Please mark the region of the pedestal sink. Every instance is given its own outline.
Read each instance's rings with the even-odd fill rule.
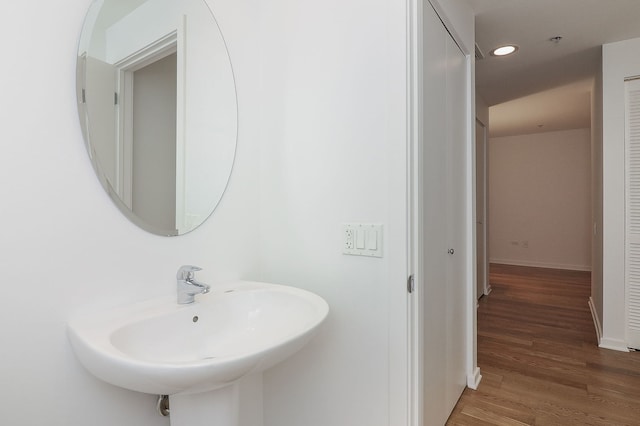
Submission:
[[[87,370],[97,377],[114,385],[135,391],[159,395],[169,395],[172,426],[235,426],[237,422],[237,395],[236,382],[247,374],[258,373],[284,360],[302,348],[311,338],[328,314],[328,304],[320,297],[307,291],[292,287],[255,282],[243,281],[215,286],[209,294],[199,296],[194,304],[178,305],[174,297],[160,298],[101,312],[78,316],[68,322],[68,336],[78,358]]]

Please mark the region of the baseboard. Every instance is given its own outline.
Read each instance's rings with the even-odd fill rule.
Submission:
[[[478,387],[482,378],[482,376],[480,373],[480,368],[478,367],[477,366],[472,374],[468,375],[467,380],[467,385],[470,389],[477,390]]]
[[[518,266],[535,267],[541,268],[558,269],[564,270],[585,271],[591,272],[591,266],[566,264],[552,263],[541,262],[522,260],[496,259],[490,259],[490,263]]]
[[[597,311],[593,301],[592,297],[589,297],[588,303],[592,316],[596,333],[598,344],[599,346],[602,340],[602,328],[599,319]]]
[[[613,339],[602,337],[598,346],[601,348],[619,351],[624,352],[630,352],[626,342],[618,339]]]

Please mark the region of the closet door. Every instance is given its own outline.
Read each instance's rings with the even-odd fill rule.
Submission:
[[[466,312],[465,260],[466,250],[464,235],[465,225],[465,179],[466,175],[465,146],[467,130],[466,119],[466,58],[447,32],[446,43],[447,60],[446,85],[446,103],[447,167],[446,182],[447,212],[446,216],[448,249],[446,290],[446,372],[446,406],[450,413],[466,386],[465,361],[466,357],[465,330]]]
[[[423,50],[422,137],[419,145],[420,155],[419,175],[417,185],[420,189],[420,261],[422,273],[417,284],[421,286],[421,319],[423,350],[421,363],[423,368],[422,383],[424,425],[443,426],[449,414],[447,407],[447,357],[446,343],[448,338],[446,325],[447,315],[446,303],[447,297],[447,265],[450,256],[447,252],[450,244],[447,240],[447,169],[447,129],[446,122],[447,74],[446,63],[448,34],[429,3],[425,1],[423,5]]]
[[[626,236],[625,240],[626,310],[626,338],[628,347],[640,348],[640,79],[625,81],[625,157],[626,161],[625,174],[625,204]]]
[[[419,149],[420,164],[417,185],[420,189],[419,214],[420,231],[419,280],[422,315],[421,322],[422,360],[423,425],[443,425],[454,407],[466,384],[465,358],[466,354],[465,335],[466,301],[465,274],[465,195],[466,89],[466,59],[449,34],[427,0],[423,2],[422,66],[422,134]]]

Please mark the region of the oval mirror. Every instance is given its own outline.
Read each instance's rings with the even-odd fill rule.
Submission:
[[[237,102],[234,78],[228,52],[222,35],[213,14],[204,0],[96,0],[89,9],[81,34],[78,53],[77,86],[79,116],[87,150],[99,180],[118,208],[131,220],[143,229],[158,235],[180,235],[193,230],[207,219],[219,203],[229,180],[235,157],[237,133]]]

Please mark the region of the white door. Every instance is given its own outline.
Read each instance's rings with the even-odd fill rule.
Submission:
[[[421,134],[418,149],[419,164],[416,179],[418,206],[416,229],[418,236],[416,282],[419,299],[417,333],[419,352],[419,392],[423,405],[421,425],[443,425],[465,387],[466,381],[465,359],[466,355],[465,337],[466,303],[465,288],[465,194],[466,88],[466,59],[441,22],[428,1],[423,1]]]
[[[90,56],[86,56],[86,63],[85,76],[92,76],[85,80],[86,112],[91,127],[87,126],[88,137],[87,142],[88,148],[91,158],[97,157],[98,161],[94,159],[94,164],[99,164],[102,172],[113,189],[118,195],[122,195],[122,185],[120,161],[120,152],[116,135],[117,126],[114,96],[116,91],[115,82],[115,66]]]
[[[634,348],[640,348],[640,79],[634,79],[625,82],[625,154],[626,164],[625,191],[626,245],[625,249],[626,325],[626,334],[627,346]]]
[[[466,385],[466,332],[466,304],[465,261],[466,254],[465,235],[466,214],[465,203],[466,153],[467,121],[466,98],[467,94],[466,79],[466,58],[447,31],[446,36],[447,65],[446,82],[447,94],[446,98],[447,148],[448,153],[447,166],[448,170],[447,181],[444,187],[446,191],[448,212],[446,217],[447,225],[447,239],[449,243],[448,256],[446,307],[447,312],[445,324],[446,330],[446,405],[447,415],[451,412],[464,389]],[[439,302],[432,300],[430,305]]]
[[[446,348],[447,331],[444,325],[447,314],[445,303],[447,299],[447,270],[444,266],[448,262],[447,219],[446,177],[448,168],[446,164],[447,155],[446,116],[445,100],[447,96],[446,83],[446,67],[441,65],[446,62],[446,32],[429,3],[424,1],[423,20],[423,84],[422,135],[419,145],[421,161],[417,186],[420,190],[420,216],[418,220],[420,246],[417,263],[419,271],[416,275],[417,294],[422,298],[419,309],[422,315],[416,328],[421,329],[422,351],[420,362],[422,366],[422,388],[423,420],[419,425],[443,425],[448,415],[446,407]]]

